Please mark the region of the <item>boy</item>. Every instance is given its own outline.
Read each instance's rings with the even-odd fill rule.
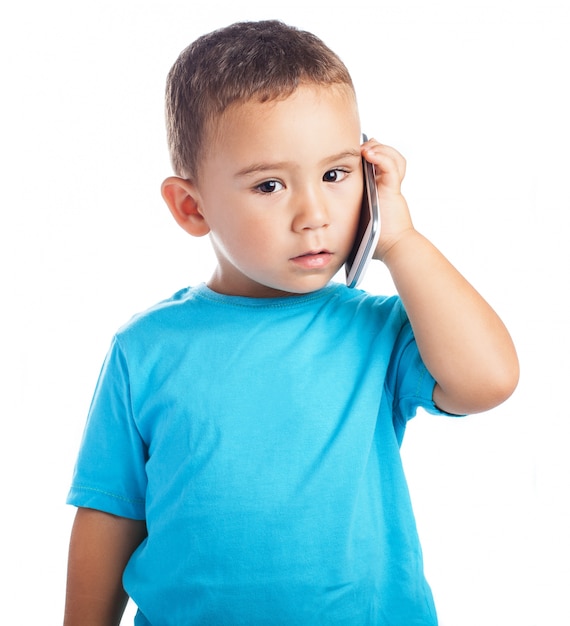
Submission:
[[[361,131],[352,80],[342,62],[318,38],[276,22],[240,23],[202,37],[182,53],[169,74],[167,89],[168,138],[175,174],[163,183],[162,194],[177,223],[192,236],[210,235],[218,264],[207,284],[185,289],[134,319],[116,334],[96,388],[69,498],[78,508],[71,539],[65,624],[87,626],[118,624],[128,593],[138,606],[136,625],[433,626],[437,621],[431,593],[423,574],[421,551],[399,454],[406,423],[420,406],[432,413],[460,414],[488,410],[510,396],[518,380],[518,362],[510,337],[495,313],[433,246],[414,229],[400,187],[406,163],[396,151],[371,140],[360,146]],[[376,166],[382,230],[375,254],[390,270],[400,297],[376,297],[331,281],[345,262],[354,241],[362,195],[361,154]]]

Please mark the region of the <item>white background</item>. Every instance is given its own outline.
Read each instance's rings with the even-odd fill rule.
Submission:
[[[355,78],[365,132],[398,148],[409,159],[405,190],[418,229],[433,240],[494,306],[512,331],[520,356],[523,373],[518,391],[506,404],[486,414],[458,420],[420,416],[410,424],[403,451],[425,553],[426,565],[443,626],[550,626],[570,624],[570,498],[568,321],[570,178],[569,14],[561,2],[431,0],[275,3],[120,0],[91,2],[23,0],[0,11],[1,114],[0,119],[1,391],[1,513],[0,556],[3,581],[0,622],[13,625],[59,624],[62,616],[68,536],[74,511],[64,503],[92,389],[113,331],[131,315],[180,288],[207,279],[213,266],[207,239],[193,240],[172,222],[159,194],[160,182],[171,173],[164,140],[163,95],[165,75],[181,49],[199,35],[237,20],[276,17],[316,33],[342,57]],[[394,292],[387,271],[379,263],[370,269],[364,286],[375,293]]]

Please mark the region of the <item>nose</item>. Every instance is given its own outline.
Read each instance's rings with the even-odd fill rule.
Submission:
[[[300,232],[304,230],[311,230],[328,227],[330,219],[325,200],[317,189],[306,189],[294,199],[295,205],[295,213],[293,221],[293,231]]]

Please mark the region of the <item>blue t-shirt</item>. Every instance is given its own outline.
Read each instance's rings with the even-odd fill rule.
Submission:
[[[253,299],[215,294],[204,285],[184,290],[135,318],[117,333],[105,361],[90,410],[68,503],[146,521],[149,535],[131,557],[124,574],[124,587],[140,609],[135,624],[158,626],[212,625],[217,626],[435,626],[437,620],[431,592],[423,574],[422,556],[399,450],[407,421],[419,407],[438,414],[431,397],[435,383],[421,359],[400,298],[374,296],[333,283],[315,293],[274,299]]]

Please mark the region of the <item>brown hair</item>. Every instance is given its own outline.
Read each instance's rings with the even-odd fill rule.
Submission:
[[[261,102],[286,98],[302,83],[322,85],[343,85],[354,91],[350,74],[338,56],[314,35],[276,21],[237,23],[200,37],[182,52],[168,74],[166,90],[166,116],[168,144],[174,173],[184,178],[194,178],[197,173],[199,156],[202,152],[207,133],[213,123],[231,104],[256,99]]]

